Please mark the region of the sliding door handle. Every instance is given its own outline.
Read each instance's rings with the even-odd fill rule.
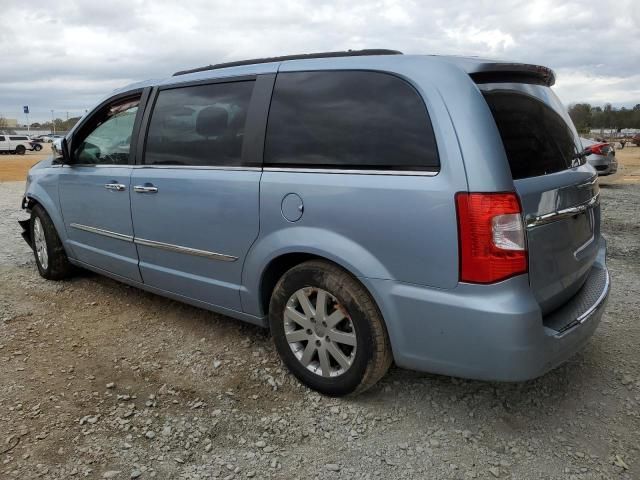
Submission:
[[[148,185],[138,185],[133,187],[134,192],[141,193],[156,193],[158,192],[158,188],[154,186]]]
[[[109,190],[118,191],[122,191],[126,190],[126,186],[124,184],[112,183],[107,183],[109,184],[105,184],[104,187]]]

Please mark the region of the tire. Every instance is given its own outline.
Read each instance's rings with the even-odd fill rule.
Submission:
[[[25,147],[22,145],[18,145],[16,148],[15,153],[18,155],[24,155],[26,151]]]
[[[274,343],[283,362],[298,380],[310,388],[328,396],[341,396],[360,393],[368,389],[384,376],[392,362],[392,351],[383,318],[373,299],[361,283],[346,271],[331,263],[319,259],[299,264],[285,273],[275,286],[269,306],[269,322]],[[321,313],[323,302],[325,314]]]
[[[48,214],[40,205],[35,205],[31,213],[30,230],[33,250],[38,270],[42,277],[49,280],[61,280],[71,276],[72,270],[72,266],[69,262],[63,246],[52,222]]]
[[[41,146],[43,145],[37,144],[35,145],[34,146],[34,151],[37,151],[35,152],[41,151],[43,147]]]

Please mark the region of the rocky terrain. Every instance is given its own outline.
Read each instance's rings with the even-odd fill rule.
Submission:
[[[0,479],[134,478],[219,479],[271,478],[282,479],[493,479],[634,479],[640,476],[640,184],[615,184],[603,187],[603,230],[609,242],[609,260],[613,289],[603,322],[585,349],[566,364],[537,380],[515,384],[487,383],[392,369],[380,384],[359,397],[339,400],[323,397],[302,387],[283,369],[265,330],[153,295],[86,272],[60,283],[41,280],[16,223],[23,182],[0,183]]]

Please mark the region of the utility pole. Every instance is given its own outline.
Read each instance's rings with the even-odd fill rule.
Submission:
[[[55,129],[54,114],[54,110],[51,110],[52,128],[52,132],[55,136]]]

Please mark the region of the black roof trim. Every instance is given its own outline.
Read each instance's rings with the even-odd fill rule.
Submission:
[[[186,70],[178,71],[172,75],[176,76],[217,69],[231,67],[256,64],[267,63],[291,60],[339,57],[359,56],[380,55],[402,55],[401,51],[386,49],[363,49],[361,50],[354,50],[301,54],[273,57],[262,58],[222,63]]]
[[[555,74],[553,70],[547,67],[529,64],[511,63],[487,63],[482,65],[477,71],[470,73],[471,78],[478,84],[489,83],[524,83],[551,86],[555,85]]]

